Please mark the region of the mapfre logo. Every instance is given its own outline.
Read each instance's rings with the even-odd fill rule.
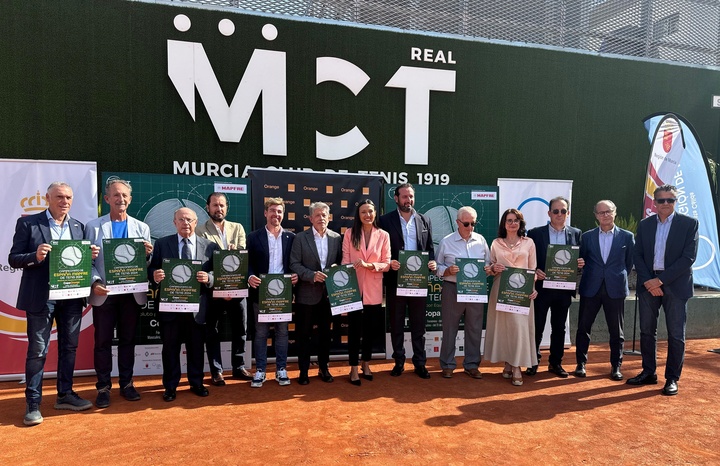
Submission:
[[[20,215],[23,217],[37,213],[47,209],[48,203],[45,197],[41,196],[39,189],[35,195],[25,197],[20,200],[20,206],[24,212]]]
[[[195,121],[195,88],[203,103],[220,141],[239,143],[252,113],[262,94],[263,154],[277,156],[287,156],[287,94],[286,52],[261,49],[254,49],[231,103],[227,103],[202,43],[173,40],[167,40],[168,75],[191,116]],[[400,66],[384,87],[406,89],[405,124],[405,164],[428,165],[430,106],[431,91],[455,92],[456,70]],[[316,57],[316,85],[326,82],[335,82],[344,86],[357,96],[371,78],[364,70],[351,62],[338,57]],[[352,157],[370,145],[360,128],[356,126],[341,135],[326,135],[316,130],[316,159],[335,161]],[[175,29],[183,33],[189,31],[192,25],[190,18],[182,13],[173,19]],[[235,24],[226,18],[219,21],[218,30],[227,38],[235,33]],[[273,42],[279,35],[277,27],[272,24],[265,24],[261,31],[263,39]],[[409,52],[409,60],[427,61],[417,54],[418,47],[413,47]],[[439,62],[454,65],[456,61],[443,59]]]

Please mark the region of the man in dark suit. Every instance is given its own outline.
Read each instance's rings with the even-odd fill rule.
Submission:
[[[389,233],[391,246],[391,270],[384,275],[386,291],[386,307],[390,314],[391,338],[395,363],[390,375],[397,377],[404,372],[405,355],[404,340],[404,327],[407,308],[413,352],[412,359],[415,373],[423,379],[429,379],[430,375],[426,368],[425,334],[426,314],[426,297],[417,297],[397,296],[397,283],[400,266],[398,259],[400,250],[429,251],[429,269],[434,272],[438,266],[435,261],[430,218],[414,210],[414,187],[407,183],[396,186],[394,197],[397,209],[380,216],[380,226]]]
[[[8,260],[10,267],[23,270],[16,308],[26,312],[28,347],[25,367],[26,387],[26,411],[23,423],[28,426],[40,424],[43,420],[39,408],[42,397],[42,384],[45,362],[50,343],[53,321],[57,325],[58,355],[57,378],[57,398],[54,408],[80,411],[92,408],[92,403],[79,397],[73,390],[73,375],[85,298],[49,300],[49,263],[46,259],[52,248],[49,243],[53,240],[82,240],[84,232],[82,223],[70,217],[69,213],[73,199],[73,189],[65,182],[53,182],[48,188],[45,198],[48,205],[47,211],[18,219]],[[93,259],[97,257],[99,249],[91,245]]]
[[[610,337],[610,344],[611,380],[621,381],[623,376],[620,370],[623,356],[624,330],[624,302],[629,293],[628,282],[628,275],[632,269],[634,238],[631,232],[617,227],[614,223],[616,215],[616,206],[611,200],[600,200],[593,208],[599,227],[584,233],[581,238],[580,257],[584,259],[584,266],[579,289],[580,296],[579,319],[576,337],[576,355],[577,365],[573,375],[585,378],[587,357],[592,327],[600,307],[603,307]]]
[[[330,210],[327,204],[320,202],[311,203],[309,210],[312,227],[297,234],[292,246],[290,260],[290,270],[299,277],[295,291],[296,311],[296,328],[299,351],[298,359],[300,374],[298,382],[303,386],[309,383],[308,373],[310,361],[310,345],[313,323],[318,325],[318,338],[317,342],[318,354],[319,375],[322,380],[329,383],[334,380],[328,369],[331,338],[331,328],[332,316],[326,288],[324,282],[327,277],[323,270],[342,261],[342,239],[339,234],[328,229]]]
[[[159,294],[157,290],[155,307],[159,312],[160,332],[163,345],[162,349],[164,400],[170,402],[176,400],[176,390],[181,377],[181,367],[180,358],[181,344],[185,342],[187,359],[187,376],[192,393],[202,397],[208,396],[208,389],[203,385],[204,371],[204,329],[207,306],[214,280],[212,272],[213,264],[213,252],[220,249],[216,244],[195,234],[197,219],[195,212],[188,208],[179,208],[174,215],[174,224],[178,233],[158,239],[155,243],[153,255],[148,270],[148,276],[155,289],[159,288],[167,273],[162,269],[164,259],[190,259],[202,262],[201,270],[197,272],[196,279],[201,285],[199,312],[170,312],[160,309]]]
[[[643,370],[639,375],[626,381],[631,385],[656,384],[657,348],[657,323],[660,305],[664,308],[668,336],[668,351],[665,372],[666,381],[662,393],[669,396],[676,395],[684,361],[687,302],[693,295],[692,266],[696,258],[698,243],[698,220],[676,212],[674,206],[678,196],[677,187],[663,184],[654,191],[654,205],[658,214],[643,219],[639,224],[634,251],[634,263],[637,271],[642,363]]]
[[[284,214],[284,200],[280,198],[267,198],[264,204],[264,215],[266,219],[266,226],[248,234],[247,243],[249,259],[248,272],[249,296],[255,321],[255,332],[253,344],[253,351],[256,362],[256,370],[251,383],[252,388],[261,388],[266,376],[267,354],[267,341],[270,325],[274,326],[275,335],[274,339],[276,362],[276,381],[283,387],[291,384],[287,374],[288,338],[288,322],[259,322],[259,299],[258,288],[261,283],[260,274],[283,274],[290,273],[290,254],[295,234],[282,228],[281,224]],[[297,285],[298,275],[293,272],[291,280],[293,285]]]
[[[568,313],[575,290],[561,290],[544,288],[543,283],[545,275],[546,260],[548,245],[553,244],[578,246],[580,244],[581,230],[565,224],[569,213],[569,202],[566,198],[558,196],[550,200],[548,214],[550,221],[548,225],[534,228],[528,232],[528,237],[534,241],[536,247],[537,271],[538,280],[536,284],[537,296],[534,303],[535,342],[538,362],[541,358],[540,347],[547,318],[548,310],[550,310],[551,328],[551,338],[548,371],[562,378],[569,377],[562,365],[564,350],[565,330]],[[537,371],[537,365],[526,369],[526,375],[535,375]],[[578,259],[578,266],[582,268],[583,260]]]

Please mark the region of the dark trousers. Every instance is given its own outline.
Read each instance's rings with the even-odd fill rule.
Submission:
[[[103,305],[93,307],[94,343],[94,366],[97,377],[96,387],[99,389],[111,387],[112,355],[112,344],[115,328],[117,328],[118,350],[118,362],[119,384],[122,389],[132,382],[135,357],[135,335],[141,307],[137,303],[133,294],[109,295]]]
[[[404,364],[405,360],[404,337],[404,329],[406,313],[406,308],[409,321],[413,353],[412,360],[414,365],[423,367],[426,363],[425,338],[426,310],[426,297],[413,297],[397,296],[395,287],[386,287],[386,304],[390,315],[391,337],[393,352],[393,358],[397,364]]]
[[[187,359],[187,377],[191,386],[202,386],[204,375],[204,337],[205,331],[204,326],[196,322],[192,313],[177,313],[174,319],[160,321],[160,332],[163,345],[162,350],[163,374],[162,378],[164,389],[177,389],[181,376],[181,364],[180,360],[181,344],[185,343]]]
[[[569,292],[565,290],[557,290],[540,288],[534,303],[535,340],[538,363],[541,358],[540,349],[543,333],[546,324],[548,311],[550,311],[551,327],[551,340],[550,347],[549,364],[554,365],[560,365],[564,355],[565,326],[572,298]]]
[[[610,362],[613,367],[621,367],[623,356],[624,332],[624,306],[625,298],[612,298],[608,296],[604,281],[597,294],[591,297],[581,296],[580,300],[578,326],[576,337],[576,359],[578,364],[585,364],[588,359],[587,355],[590,342],[592,326],[601,307],[603,308],[610,338],[609,342],[610,348]]]
[[[655,375],[657,363],[657,325],[660,305],[664,309],[668,338],[668,348],[665,375],[666,380],[679,380],[684,363],[686,322],[687,316],[687,299],[677,298],[667,286],[662,287],[664,295],[659,297],[652,296],[649,292],[643,290],[638,293],[639,303],[639,316],[641,335],[641,348],[643,372]]]
[[[230,322],[231,336],[231,364],[234,369],[245,365],[244,358],[246,335],[246,300],[236,298],[228,300],[220,298],[214,298],[210,301],[206,316],[206,349],[208,362],[212,376],[223,372],[223,366],[221,352],[221,340],[218,325],[220,320],[225,313],[228,317]]]
[[[318,365],[322,370],[328,367],[331,342],[331,329],[332,317],[329,302],[327,296],[324,296],[319,303],[311,305],[303,304],[295,304],[296,318],[296,330],[298,350],[298,364],[301,372],[307,372],[310,366],[311,344],[313,340],[316,342]],[[317,325],[317,335],[313,339],[313,325]]]
[[[364,305],[362,310],[355,311],[348,313],[348,340],[349,366],[357,366],[359,363],[359,356],[361,348],[362,350],[362,361],[370,361],[372,357],[373,331],[382,315],[382,306],[379,304],[375,305]]]

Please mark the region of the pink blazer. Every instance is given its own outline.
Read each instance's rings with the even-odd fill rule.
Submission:
[[[374,269],[356,269],[360,291],[363,298],[363,303],[367,305],[382,304],[383,272],[389,271],[391,258],[389,233],[381,229],[373,228],[367,249],[363,238],[360,250],[355,249],[352,244],[350,228],[345,231],[342,249],[343,253],[342,264],[349,264],[359,259],[373,264]]]

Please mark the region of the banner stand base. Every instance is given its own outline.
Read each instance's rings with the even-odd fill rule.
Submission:
[[[624,356],[625,355],[637,356],[641,356],[641,352],[636,350],[627,350],[623,351]]]
[[[708,350],[708,352],[712,352],[715,353],[720,354],[720,348],[715,348],[717,349],[712,349]]]

